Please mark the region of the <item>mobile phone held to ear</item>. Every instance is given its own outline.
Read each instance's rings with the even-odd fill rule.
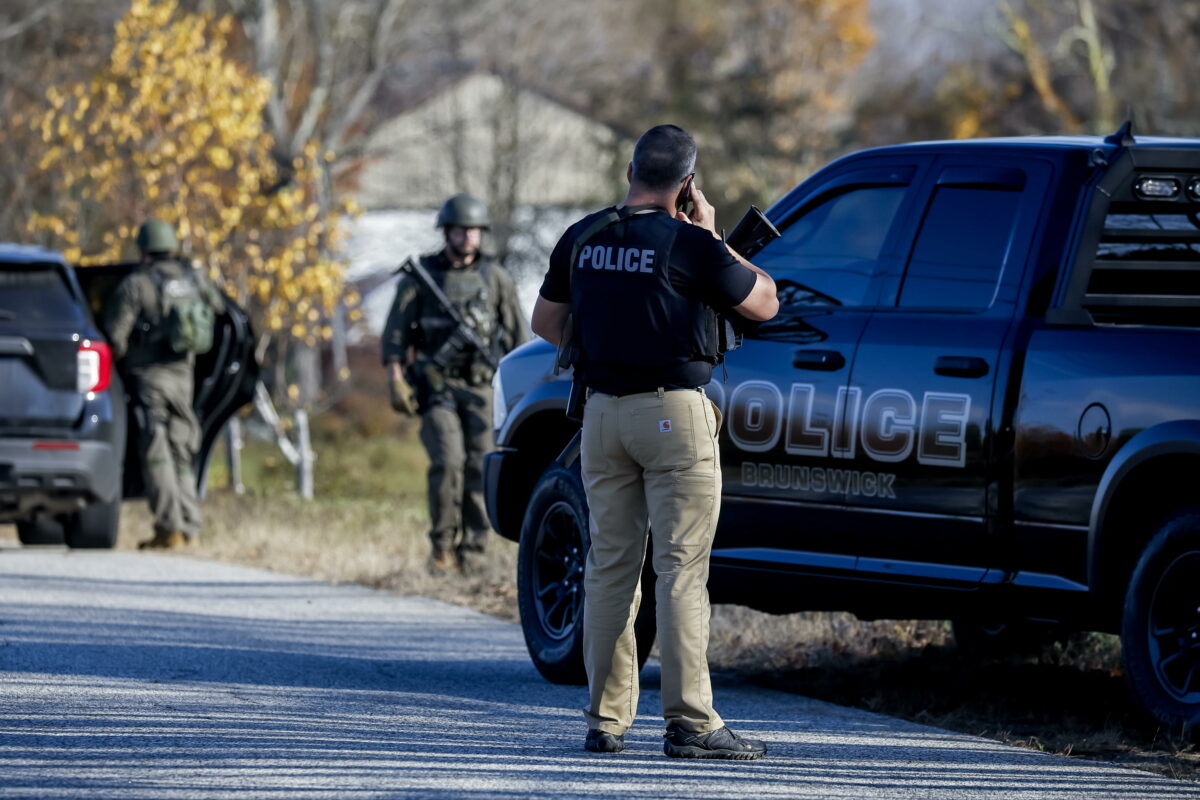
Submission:
[[[683,212],[690,217],[694,208],[692,200],[692,189],[696,173],[692,173],[685,179],[682,187],[676,202],[676,206],[678,210]]]

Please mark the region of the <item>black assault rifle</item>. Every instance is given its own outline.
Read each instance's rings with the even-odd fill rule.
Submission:
[[[745,258],[750,259],[767,244],[781,235],[778,230],[756,206],[751,206],[726,239],[726,243]]]
[[[498,361],[488,346],[484,343],[428,272],[416,259],[409,257],[400,266],[398,270],[411,276],[432,295],[434,299],[455,325],[455,329],[447,340],[430,357],[430,361],[439,368],[446,369],[456,357],[468,348],[473,348],[494,372],[498,367]]]

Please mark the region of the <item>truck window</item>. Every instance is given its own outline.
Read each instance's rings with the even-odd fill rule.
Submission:
[[[938,186],[923,221],[906,273],[899,298],[899,306],[956,309],[984,309],[991,305],[1006,258],[1017,217],[1021,191],[1007,189],[952,186]]]
[[[753,260],[780,282],[781,300],[785,311],[788,305],[860,306],[864,304],[872,278],[877,270],[879,255],[907,188],[903,186],[877,186],[853,189],[826,199],[781,230],[781,237],[767,245]]]
[[[80,309],[58,269],[51,266],[19,264],[0,264],[0,319],[13,319],[24,322],[40,322],[51,321],[76,322],[81,319]]]

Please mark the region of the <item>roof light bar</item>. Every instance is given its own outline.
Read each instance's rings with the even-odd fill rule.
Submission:
[[[1190,180],[1187,185],[1187,193],[1189,198],[1193,201],[1200,202],[1200,177],[1195,177]]]
[[[1170,200],[1179,196],[1181,189],[1180,181],[1170,177],[1147,177],[1138,178],[1134,186],[1134,192],[1140,199],[1161,200]]]

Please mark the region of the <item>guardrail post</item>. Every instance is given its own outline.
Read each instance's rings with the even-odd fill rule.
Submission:
[[[304,409],[298,409],[295,413],[295,419],[297,431],[299,456],[298,465],[298,492],[303,499],[312,499],[314,494],[313,483],[313,467],[315,456],[311,444],[308,415]]]
[[[245,491],[242,473],[242,451],[244,444],[241,428],[240,420],[236,415],[229,419],[226,429],[226,451],[229,473],[229,487],[238,495],[243,495]]]

